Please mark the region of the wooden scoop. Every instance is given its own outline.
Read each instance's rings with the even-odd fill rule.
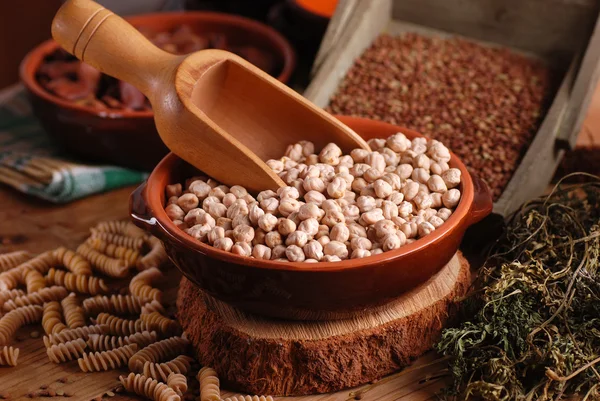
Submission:
[[[132,26],[121,18],[91,0],[68,0],[57,13],[52,24],[52,35],[59,44],[76,57],[105,73],[134,85],[147,96],[153,107],[157,129],[165,145],[183,159],[215,179],[228,185],[242,185],[254,192],[270,189],[274,190],[286,184],[263,162],[269,159],[281,157],[289,144],[304,140],[312,141],[318,150],[329,142],[334,142],[345,152],[358,147],[369,149],[367,143],[348,127],[260,69],[232,53],[220,50],[204,50],[185,56],[176,56],[157,48]],[[140,142],[140,151],[144,152],[144,144]]]

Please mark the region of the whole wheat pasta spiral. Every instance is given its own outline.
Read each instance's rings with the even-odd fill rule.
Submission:
[[[143,364],[143,376],[151,377],[157,380],[165,382],[171,373],[179,373],[185,375],[189,371],[193,358],[186,355],[181,355],[165,363],[156,363],[148,361]]]
[[[119,379],[126,391],[130,392],[155,401],[180,401],[181,397],[171,388],[165,384],[139,374],[130,373],[127,377],[120,376]]]
[[[158,312],[162,314],[166,313],[165,309],[161,303],[155,300],[151,300],[153,301],[147,303],[142,306],[141,310],[141,314],[149,314],[153,312]]]
[[[166,382],[168,387],[172,388],[177,394],[181,396],[187,391],[188,387],[187,379],[185,375],[177,373],[170,373],[168,377]]]
[[[63,323],[62,318],[63,315],[61,305],[56,301],[52,301],[50,302],[44,303],[43,307],[42,324],[44,330],[46,334],[53,334],[58,333],[67,329],[67,326]]]
[[[96,324],[107,324],[109,328],[108,330],[110,334],[122,336],[127,336],[135,333],[144,331],[148,331],[148,327],[146,323],[141,320],[136,320],[122,319],[116,316],[105,313],[100,313],[96,319]]]
[[[129,237],[117,234],[106,232],[92,231],[92,235],[91,238],[101,240],[107,243],[119,246],[136,250],[141,250],[144,246],[145,242],[143,238],[139,237],[137,238]]]
[[[90,325],[88,326],[72,329],[68,329],[56,334],[50,335],[43,338],[44,343],[47,348],[52,345],[66,342],[74,340],[80,338],[87,340],[90,334],[106,334],[108,331],[108,325]]]
[[[84,339],[79,338],[74,340],[59,344],[53,345],[47,349],[47,355],[50,360],[55,363],[62,363],[67,362],[73,360],[82,356],[87,345]]]
[[[168,318],[162,315],[158,312],[154,312],[147,314],[142,314],[140,317],[141,320],[145,322],[150,330],[155,330],[164,336],[169,336],[180,335],[182,331],[180,325],[174,320]]]
[[[138,269],[142,270],[146,270],[152,267],[158,267],[164,263],[168,260],[168,256],[161,242],[155,237],[150,237],[148,241],[151,247],[150,251],[139,260],[137,264]]]
[[[37,291],[46,286],[46,281],[43,275],[36,270],[29,268],[24,270],[23,271],[22,276],[27,288],[27,293],[31,294]]]
[[[73,291],[84,294],[97,295],[100,293],[104,293],[108,291],[108,287],[103,279],[93,276],[78,275],[60,270],[52,268],[48,271],[46,278],[49,285],[57,285],[65,287],[68,291]]]
[[[25,295],[25,291],[18,289],[11,289],[13,290],[0,291],[0,308],[3,308],[4,303],[8,300],[14,299],[21,296]]]
[[[41,305],[45,302],[58,301],[67,296],[67,291],[64,287],[56,286],[43,288],[37,292],[21,296],[14,299],[6,301],[3,306],[4,311],[8,311],[13,310],[19,307],[29,305]]]
[[[260,396],[256,395],[252,396],[248,395],[242,396],[244,395],[234,395],[236,396],[229,397],[222,400],[223,401],[274,401],[273,397],[271,396],[266,396],[262,395]]]
[[[165,360],[173,358],[179,355],[184,354],[189,344],[188,340],[181,337],[173,337],[156,342],[138,351],[129,361],[128,365],[130,370],[136,372],[141,372],[145,362],[152,362],[156,363]]]
[[[135,266],[137,262],[141,257],[141,255],[139,251],[135,249],[119,246],[102,240],[98,238],[90,238],[87,242],[92,248],[110,257],[126,260],[129,266]]]
[[[209,367],[204,367],[200,369],[197,375],[198,380],[200,385],[200,401],[220,401],[220,384],[219,379],[215,370]]]
[[[150,299],[158,301],[160,303],[162,299],[162,292],[158,289],[152,287],[151,284],[164,278],[162,273],[157,267],[153,267],[139,273],[132,278],[129,285],[129,289],[130,293],[143,299]]]
[[[42,306],[38,305],[30,305],[17,308],[9,312],[0,318],[0,345],[5,345],[13,336],[18,329],[24,325],[39,322],[42,317]]]
[[[63,265],[67,269],[73,273],[79,275],[92,275],[92,269],[90,263],[83,257],[77,253],[70,250],[64,247],[60,247],[54,250],[54,255],[59,263]]]
[[[80,358],[78,360],[79,367],[84,372],[104,371],[118,368],[127,364],[127,362],[136,351],[138,347],[137,344],[130,344],[112,350],[100,352],[92,352],[85,354]]]
[[[0,254],[0,273],[11,269],[27,261],[33,257],[29,252],[22,251],[9,252],[11,253]]]
[[[157,332],[142,331],[144,332],[135,333],[128,336],[117,336],[93,334],[89,335],[88,346],[94,351],[105,351],[135,343],[140,348],[145,347],[157,340]]]
[[[17,362],[19,354],[20,349],[7,346],[2,346],[4,347],[0,347],[0,366],[17,366]]]
[[[83,308],[88,316],[94,316],[101,312],[122,315],[136,315],[141,313],[142,307],[145,301],[134,295],[111,295],[110,297],[106,296],[98,296],[86,299],[83,302]]]
[[[61,304],[66,323],[69,328],[77,328],[85,326],[86,322],[84,313],[83,309],[80,305],[75,293],[71,293],[61,301]]]
[[[116,259],[107,256],[95,250],[88,245],[84,243],[77,248],[77,252],[87,259],[97,271],[111,277],[121,278],[126,277],[129,271],[129,267],[124,260]]]
[[[0,274],[0,291],[4,291],[12,289],[23,283],[23,271],[30,268],[36,270],[42,274],[45,274],[48,270],[51,267],[57,262],[52,251],[47,251],[11,269]]]

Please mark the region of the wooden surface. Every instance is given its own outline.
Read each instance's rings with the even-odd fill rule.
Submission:
[[[125,188],[101,195],[97,195],[66,205],[54,205],[25,196],[5,187],[0,188],[0,253],[21,249],[40,252],[62,245],[73,248],[86,238],[90,227],[103,220],[127,218],[128,210],[128,197],[133,188]],[[51,388],[74,392],[74,396],[67,399],[71,401],[87,401],[112,389],[117,384],[115,380],[121,372],[116,371],[99,374],[80,374],[75,362],[56,366],[48,361],[41,338],[33,339],[29,337],[32,331],[42,332],[41,327],[27,326],[19,331],[18,336],[24,340],[16,344],[22,349],[19,358],[20,369],[0,367],[0,392],[9,392],[14,400],[31,400],[22,396],[44,384]],[[353,400],[357,394],[362,394],[362,400],[387,401],[403,399],[418,401],[436,399],[436,394],[445,384],[447,374],[445,363],[437,361],[437,356],[429,353],[405,370],[368,385],[331,394],[283,399],[309,401],[334,401]],[[140,399],[132,396],[118,394],[110,400],[119,401]],[[173,268],[168,283],[176,283],[180,275]],[[65,384],[54,381],[67,375],[71,381]],[[166,293],[167,299],[173,299],[175,291],[173,287]],[[224,391],[224,395],[233,393]]]
[[[212,367],[218,372],[221,381],[240,391],[252,394],[303,395],[336,391],[370,382],[405,367],[432,347],[439,337],[442,329],[453,317],[457,307],[455,300],[464,297],[471,282],[469,264],[461,254],[456,254],[444,268],[425,283],[383,306],[363,310],[350,318],[328,321],[293,321],[267,318],[248,313],[224,303],[202,292],[187,279],[182,280],[177,302],[178,317],[194,348],[199,362]],[[227,348],[230,357],[224,357],[221,348]]]
[[[574,1],[570,0],[556,0],[553,7],[548,8],[545,2],[537,0],[500,2],[490,1],[451,1],[429,0],[415,8],[415,1],[385,0],[375,0],[361,3],[347,20],[347,27],[330,51],[332,55],[324,61],[304,94],[309,99],[322,107],[326,106],[353,62],[372,42],[382,32],[397,33],[409,30],[428,35],[440,35],[457,34],[484,44],[503,45],[521,53],[525,51],[545,60],[556,70],[557,79],[551,105],[531,144],[503,193],[494,206],[494,212],[502,216],[507,216],[527,200],[542,194],[552,177],[564,153],[558,145],[565,147],[573,144],[587,106],[598,79],[600,52],[594,44],[600,39],[599,27],[592,31],[599,18],[598,7],[600,2],[593,0]],[[527,24],[527,18],[536,18],[536,24]],[[544,30],[535,30],[538,23],[544,23]],[[513,31],[524,38],[522,43],[513,35]],[[578,29],[572,30],[568,26],[573,26]],[[512,35],[506,34],[508,28]],[[554,47],[556,51],[547,50]]]

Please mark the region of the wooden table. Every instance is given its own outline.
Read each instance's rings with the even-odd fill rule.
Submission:
[[[128,187],[63,205],[55,205],[26,196],[6,188],[0,188],[0,253],[21,249],[38,252],[55,248],[61,245],[74,248],[88,236],[89,228],[103,220],[124,219],[128,214],[128,197],[134,187]],[[86,401],[102,395],[117,385],[117,377],[126,371],[115,371],[91,374],[80,373],[75,362],[55,366],[48,361],[41,338],[33,339],[29,336],[34,329],[42,333],[42,329],[29,326],[21,329],[16,335],[21,341],[16,344],[22,350],[17,368],[0,368],[0,392],[12,393],[12,400],[21,399],[30,400],[24,396],[44,384],[52,388],[74,392],[69,401]],[[447,375],[445,363],[436,362],[436,355],[431,353],[421,358],[410,368],[372,384],[331,394],[290,398],[285,400],[324,401],[337,401],[358,399],[378,401],[389,401],[403,399],[418,401],[436,398],[435,394],[444,386]],[[167,298],[172,298],[176,290],[178,272],[174,269],[169,273],[171,288],[166,292]],[[140,398],[117,394],[111,400],[131,400]],[[69,377],[69,383],[56,383],[57,378]],[[233,393],[224,392],[223,396]]]

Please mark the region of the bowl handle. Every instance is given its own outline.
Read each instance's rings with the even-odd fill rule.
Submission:
[[[151,234],[160,238],[160,232],[156,218],[152,216],[152,213],[148,206],[146,198],[146,192],[147,182],[144,182],[135,189],[130,196],[129,201],[129,206],[130,216],[135,225],[151,233]]]
[[[480,221],[491,213],[493,208],[493,202],[491,193],[487,184],[476,175],[471,173],[472,183],[473,181],[474,195],[473,202],[468,217],[470,226]]]

